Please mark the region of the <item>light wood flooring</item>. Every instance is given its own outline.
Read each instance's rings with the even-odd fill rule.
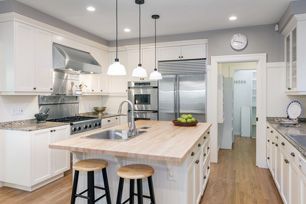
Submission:
[[[201,204],[281,204],[282,202],[281,198],[273,181],[272,175],[270,174],[269,170],[265,169],[257,168],[255,164],[256,156],[256,143],[255,139],[236,137],[233,150],[220,150],[219,155],[219,164],[212,164],[212,169],[208,185],[203,197]]]
[[[213,164],[212,167],[211,176],[206,190],[201,203],[202,204],[281,204],[282,202],[268,170],[262,169],[255,167],[255,139],[250,139],[236,138],[234,150],[221,150],[219,156],[219,164]],[[71,183],[71,174],[68,174],[67,176],[42,188],[31,193],[26,192],[5,187],[0,188],[0,204],[66,204],[70,203]]]

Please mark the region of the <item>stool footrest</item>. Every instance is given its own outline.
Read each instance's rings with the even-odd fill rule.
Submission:
[[[88,200],[90,198],[87,196],[82,195],[87,192],[88,192],[88,189],[87,189],[85,190],[80,193],[75,194],[76,198],[77,197],[83,198]],[[97,186],[94,186],[94,188],[102,190],[107,190],[103,187]],[[106,194],[103,194],[103,195],[95,200],[95,202],[96,202],[106,196]]]
[[[146,195],[141,196],[148,199],[151,199],[151,197]],[[130,199],[129,197],[128,199],[123,202],[122,204],[123,204],[127,203]],[[138,196],[138,194],[136,193],[132,194],[135,196]]]

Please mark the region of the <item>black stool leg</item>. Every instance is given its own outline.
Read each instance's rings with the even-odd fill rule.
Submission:
[[[135,180],[131,179],[130,182],[130,198],[129,202],[130,204],[134,204],[134,186]]]
[[[142,183],[142,179],[137,179],[137,190],[138,200],[138,204],[143,204],[143,194]]]
[[[156,203],[155,200],[154,190],[152,177],[150,177],[152,176],[148,177],[148,183],[150,194],[151,204],[155,204]]]
[[[71,200],[71,204],[75,204],[77,189],[79,175],[79,171],[75,171],[74,176],[74,178],[72,190]]]
[[[105,167],[102,171],[103,178],[104,182],[104,186],[106,195],[107,204],[111,204],[111,200],[109,188],[108,179],[106,168]]]
[[[124,184],[124,179],[120,177],[118,191],[116,204],[121,204],[122,197],[122,193]]]
[[[95,172],[91,171],[87,173],[88,185],[88,204],[94,204],[95,202],[95,196],[94,181],[94,173]]]

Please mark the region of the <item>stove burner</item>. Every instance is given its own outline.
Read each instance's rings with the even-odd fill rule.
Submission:
[[[95,117],[77,116],[71,116],[73,117],[68,117],[53,119],[47,120],[50,122],[55,122],[70,123],[71,129],[71,134],[74,134],[83,132],[88,131],[94,129],[101,128],[101,119]]]

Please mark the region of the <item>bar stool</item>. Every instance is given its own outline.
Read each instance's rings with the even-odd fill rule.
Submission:
[[[111,200],[108,182],[106,167],[108,166],[108,162],[104,160],[94,159],[89,159],[87,160],[83,160],[76,162],[73,166],[74,172],[75,172],[72,190],[71,203],[72,204],[74,204],[77,197],[83,198],[88,200],[88,204],[93,204],[104,197],[106,197],[107,203],[107,204],[111,204]],[[77,193],[77,189],[79,174],[79,172],[87,172],[87,186],[88,188],[80,193]],[[95,186],[94,181],[94,172],[101,170],[102,170],[102,174],[104,182],[104,187]],[[105,194],[100,197],[96,199],[95,198],[95,189],[105,190]],[[87,196],[82,195],[87,192]]]
[[[153,187],[152,175],[154,174],[154,170],[151,166],[140,164],[132,164],[134,165],[129,165],[121,167],[118,169],[117,174],[120,178],[119,183],[117,198],[117,204],[121,204],[121,203],[122,199],[122,195],[124,183],[124,179],[129,179],[130,181],[130,187],[129,198],[125,201],[122,204],[124,204],[128,202],[128,200],[130,204],[134,204],[134,196],[138,196],[138,204],[143,204],[143,198],[147,198],[150,199],[152,204],[155,204],[154,188]],[[146,179],[144,178],[148,178],[148,184],[150,195],[150,196],[143,195],[142,180],[142,179]],[[137,193],[138,194],[134,193],[134,188],[135,180],[137,180]]]

